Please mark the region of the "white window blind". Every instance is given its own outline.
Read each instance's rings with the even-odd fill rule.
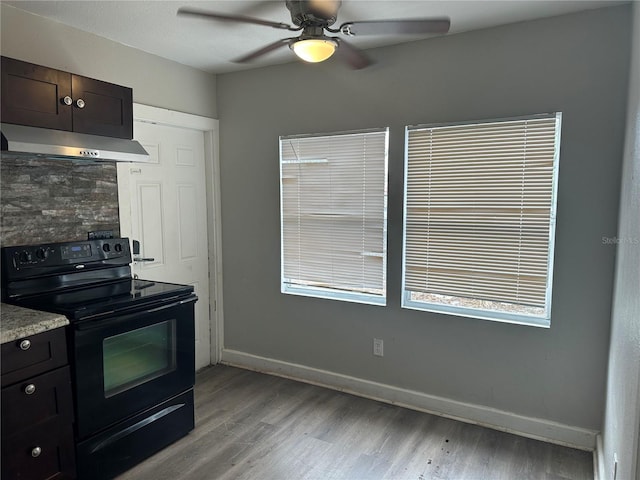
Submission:
[[[281,203],[281,232],[282,292],[296,294],[385,305],[386,295],[386,229],[388,129],[321,135],[280,137]]]
[[[407,127],[406,135],[404,256],[403,275],[403,307],[543,326],[549,326],[555,220],[555,201],[559,153],[561,113],[524,118],[456,125]]]

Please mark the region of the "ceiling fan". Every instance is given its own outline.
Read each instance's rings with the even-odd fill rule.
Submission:
[[[450,19],[446,17],[414,19],[362,21],[344,23],[337,28],[330,28],[336,21],[342,0],[286,0],[285,4],[290,12],[294,26],[284,23],[265,20],[248,16],[217,13],[189,7],[183,7],[178,10],[178,15],[194,16],[219,21],[245,23],[265,26],[288,31],[302,32],[299,36],[280,39],[233,61],[240,63],[246,63],[286,45],[301,59],[307,62],[316,63],[328,60],[339,48],[340,55],[353,69],[365,68],[372,63],[365,53],[341,37],[327,35],[326,32],[333,34],[341,34],[347,37],[371,35],[390,35],[440,34],[448,32],[450,25]]]

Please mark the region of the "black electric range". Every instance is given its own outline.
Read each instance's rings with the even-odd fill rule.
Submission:
[[[7,247],[2,248],[2,301],[23,307],[63,314],[68,318],[67,339],[74,395],[76,456],[79,480],[110,479],[185,435],[194,428],[193,386],[195,381],[195,303],[197,299],[192,286],[133,278],[130,265],[132,261],[129,240],[125,238]]]

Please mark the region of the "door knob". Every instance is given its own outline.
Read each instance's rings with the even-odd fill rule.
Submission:
[[[76,106],[81,109],[85,107],[85,101],[82,99],[78,99],[76,102]]]
[[[31,456],[35,458],[41,455],[42,450],[38,445],[31,450]]]
[[[36,390],[36,386],[33,384],[28,384],[24,389],[25,394],[30,395],[32,395]]]
[[[66,96],[61,99],[62,103],[68,106],[72,105],[73,101],[73,100],[70,96]]]
[[[24,340],[22,340],[19,345],[20,349],[24,351],[28,350],[31,346],[31,344],[30,340],[26,339]]]

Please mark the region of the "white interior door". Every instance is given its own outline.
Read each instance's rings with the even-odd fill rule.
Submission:
[[[118,165],[119,200],[121,211],[130,209],[130,230],[125,219],[121,218],[123,234],[140,241],[140,257],[154,259],[147,262],[134,262],[133,271],[142,279],[193,285],[199,299],[196,305],[196,369],[211,364],[209,301],[209,270],[207,226],[206,180],[204,154],[204,133],[198,130],[136,121],[134,125],[134,138],[141,143],[150,155],[152,164],[132,163]]]

